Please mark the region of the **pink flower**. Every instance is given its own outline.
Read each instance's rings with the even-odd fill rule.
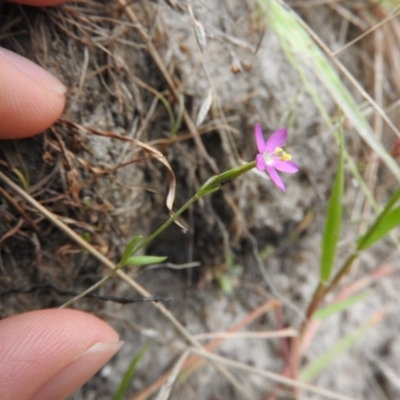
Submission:
[[[299,169],[298,165],[291,161],[292,157],[281,148],[285,143],[287,139],[287,131],[284,127],[277,130],[270,136],[266,142],[264,140],[261,125],[257,123],[254,130],[256,143],[259,153],[256,157],[256,168],[261,171],[266,170],[274,183],[280,190],[285,191],[285,185],[276,170],[288,173],[296,173]]]

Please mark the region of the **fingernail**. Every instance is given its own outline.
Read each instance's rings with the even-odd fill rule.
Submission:
[[[18,69],[23,73],[41,85],[61,95],[65,93],[67,89],[60,81],[44,69],[39,66],[31,61],[9,50],[0,47],[0,54],[5,58]]]
[[[106,363],[115,355],[122,346],[124,342],[121,341],[117,342],[101,342],[97,343],[88,349],[81,355],[71,363],[53,376],[41,389],[40,388],[30,400],[41,400],[64,399],[71,395],[98,371]]]
[[[124,343],[123,341],[119,341],[117,342],[99,342],[95,344],[86,350],[78,359],[85,357],[92,354],[102,353],[102,354],[111,352],[114,354],[113,355],[121,348]]]

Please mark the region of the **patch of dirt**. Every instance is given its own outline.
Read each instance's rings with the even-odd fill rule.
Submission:
[[[299,174],[283,176],[288,190],[283,195],[263,173],[253,170],[191,207],[180,219],[190,229],[186,235],[174,225],[147,247],[147,254],[167,255],[170,264],[200,263],[196,268],[147,268],[126,271],[154,295],[173,299],[165,304],[193,334],[225,331],[272,298],[283,304],[253,322],[251,330],[267,331],[289,326],[298,327],[317,283],[321,242],[326,206],[336,168],[337,146],[299,76],[288,61],[275,34],[261,22],[253,1],[192,1],[193,14],[206,33],[207,48],[201,51],[185,1],[134,2],[128,6],[137,20],[132,22],[122,4],[72,3],[46,10],[2,4],[0,10],[0,44],[29,58],[48,69],[68,86],[68,102],[63,118],[44,134],[28,140],[0,143],[0,169],[21,185],[21,175],[30,181],[26,190],[115,263],[128,240],[137,234],[147,236],[169,217],[165,204],[170,176],[154,153],[144,151],[137,143],[144,143],[163,153],[172,167],[178,183],[174,210],[183,205],[210,176],[255,158],[253,127],[259,121],[267,135],[282,125],[290,128],[287,148],[301,167]],[[32,309],[59,306],[66,298],[46,288],[46,284],[78,292],[98,281],[106,272],[97,262],[20,198],[13,197],[33,222],[29,224],[5,197],[0,197],[0,239],[23,219],[16,232],[1,243],[0,291],[7,292],[39,287],[34,292],[12,294],[2,298],[1,318]],[[372,296],[343,313],[337,314],[324,322],[305,356],[305,364],[327,351],[344,336],[390,305],[382,322],[362,336],[353,349],[341,355],[313,383],[355,398],[370,399],[399,397],[398,381],[387,371],[400,371],[398,330],[400,326],[396,313],[398,277],[382,282]],[[173,366],[186,347],[169,322],[150,303],[128,305],[85,299],[73,305],[107,319],[119,331],[126,344],[114,360],[72,398],[77,399],[110,399],[133,358],[144,344],[151,343],[134,376],[129,395],[143,391]],[[225,339],[217,354],[280,374],[287,363],[287,340]],[[173,390],[172,399],[242,399],[241,395],[210,365],[205,365]],[[333,49],[344,44],[338,41],[344,18],[324,5],[309,10],[299,9],[303,17]],[[347,284],[384,264],[399,264],[393,247],[386,243],[363,256]],[[241,371],[236,378],[258,399],[291,396],[273,382]],[[348,178],[344,235],[338,261],[345,259],[357,229],[350,213],[357,199],[358,187]],[[194,121],[210,89],[214,97],[208,117],[195,133],[183,115],[183,103],[189,119]],[[102,287],[101,294],[132,298],[132,289],[115,278]],[[347,126],[348,147],[362,162],[369,151]],[[341,59],[359,77],[364,76],[358,65],[359,47],[351,47]],[[337,107],[310,71],[309,78],[317,84],[319,100],[334,115]],[[394,180],[383,171],[381,199],[386,199]],[[228,295],[216,283],[226,276],[234,289]],[[162,73],[153,54],[158,54],[165,69]],[[154,44],[151,51],[145,36]],[[179,95],[177,99],[168,78]]]

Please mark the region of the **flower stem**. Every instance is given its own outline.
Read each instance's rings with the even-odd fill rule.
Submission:
[[[180,215],[187,209],[196,201],[202,196],[198,197],[196,192],[196,194],[186,203],[175,213],[162,225],[154,232],[149,236],[135,249],[135,253],[146,246],[160,234],[168,227],[177,220]]]
[[[186,203],[160,227],[148,237],[135,249],[135,253],[146,246],[174,222],[176,221],[179,216],[195,202],[201,198],[216,191],[220,189],[221,185],[228,180],[234,179],[243,174],[247,172],[255,167],[255,162],[254,161],[245,164],[241,166],[224,172],[209,179],[196,193],[190,200]]]
[[[233,179],[243,174],[256,166],[254,162],[249,162],[249,163],[214,176],[209,179],[196,193],[192,198],[188,201],[161,226],[148,237],[144,240],[133,250],[132,255],[145,247],[168,227],[178,219],[178,217],[194,203],[202,197],[219,190],[224,181]],[[77,300],[92,292],[103,284],[115,274],[120,272],[119,270],[125,266],[120,262],[113,267],[113,268],[106,276],[79,295],[75,297],[63,305],[63,307],[68,306]]]

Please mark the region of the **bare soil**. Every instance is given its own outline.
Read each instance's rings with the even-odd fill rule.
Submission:
[[[301,167],[299,174],[283,176],[288,190],[283,195],[265,175],[253,170],[192,207],[180,220],[190,230],[185,234],[174,225],[147,248],[146,254],[167,255],[169,263],[182,266],[176,270],[169,265],[127,271],[154,295],[171,299],[165,303],[191,333],[224,332],[270,299],[275,299],[283,305],[257,319],[245,330],[264,331],[300,326],[303,314],[317,283],[321,242],[326,206],[336,167],[337,147],[304,85],[282,50],[279,40],[259,16],[252,0],[191,1],[194,14],[206,33],[207,47],[201,51],[185,1],[132,2],[129,6],[137,21],[130,20],[122,3],[78,2],[44,10],[1,3],[0,8],[0,44],[46,67],[68,86],[68,103],[63,116],[50,130],[32,139],[0,143],[0,168],[21,185],[16,169],[28,180],[27,191],[116,263],[127,241],[137,234],[147,236],[169,217],[165,202],[170,178],[167,170],[152,153],[122,138],[130,138],[161,151],[169,162],[178,182],[174,209],[184,204],[212,174],[237,166],[241,160],[252,161],[256,153],[253,137],[253,124],[261,123],[267,136],[280,126],[288,126],[289,138],[286,148]],[[60,306],[67,298],[49,287],[79,292],[99,280],[107,272],[101,265],[10,190],[12,201],[0,195],[0,264],[1,318],[37,308]],[[304,364],[329,351],[335,343],[378,313],[385,313],[378,325],[364,333],[350,350],[342,354],[312,383],[357,399],[395,399],[400,397],[399,362],[398,273],[373,285],[373,294],[350,309],[324,320],[307,353]],[[148,302],[128,305],[85,298],[73,306],[97,314],[117,328],[126,344],[110,364],[71,398],[76,399],[111,399],[131,360],[147,342],[151,346],[140,362],[128,392],[132,399],[173,366],[185,347],[172,325]],[[217,354],[280,374],[286,366],[287,340],[225,339]],[[241,395],[210,365],[205,365],[175,387],[171,399],[242,399]],[[344,16],[326,5],[302,7],[305,2],[296,2],[295,9],[333,50],[359,34],[359,28],[350,21],[343,37]],[[388,241],[362,257],[346,285],[384,266],[398,267],[398,256]],[[358,188],[347,174],[345,227],[337,262],[347,255],[358,229],[351,214],[356,207]],[[292,398],[294,394],[265,379],[241,372],[235,376],[258,399]],[[366,87],[365,43],[357,43],[340,56],[347,67]],[[209,114],[196,133],[182,115],[184,108],[193,122],[211,87],[214,98]],[[114,278],[101,288],[99,294],[126,297],[136,296],[127,285]],[[348,150],[362,162],[369,159],[368,149],[347,126]],[[379,174],[377,200],[384,202],[396,182],[383,168]],[[338,108],[310,71],[309,77],[317,86],[319,99],[334,116]],[[21,206],[30,220],[16,211],[12,200]],[[221,280],[231,285],[229,294],[221,289]],[[387,135],[382,139],[390,145],[393,140]],[[153,55],[159,55],[164,72]],[[168,78],[180,95],[177,99]],[[154,46],[144,40],[143,31]],[[307,394],[305,398],[323,398]]]

